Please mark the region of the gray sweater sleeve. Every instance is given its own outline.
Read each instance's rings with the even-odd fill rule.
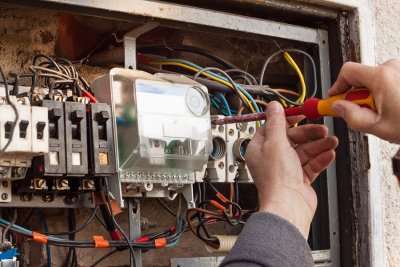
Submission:
[[[268,267],[275,266],[283,267],[288,266],[294,266],[298,267],[305,266],[313,266],[313,261],[310,249],[306,241],[296,227],[280,217],[270,213],[259,212],[250,217],[238,238],[233,248],[223,261],[220,266],[225,267],[225,266],[234,267],[244,266],[248,267],[253,266],[264,266]]]

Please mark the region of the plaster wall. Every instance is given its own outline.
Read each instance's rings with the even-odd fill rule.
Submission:
[[[382,190],[384,197],[384,206],[382,207],[384,216],[384,229],[386,262],[386,266],[400,266],[400,240],[399,236],[400,226],[400,187],[395,177],[392,173],[391,158],[399,147],[384,141],[380,141],[380,151],[370,151],[370,153],[379,153],[381,162],[382,170],[381,177],[374,177],[382,180]],[[372,2],[373,13],[376,30],[375,37],[376,35],[375,43],[376,63],[380,64],[391,58],[400,58],[400,25],[399,21],[400,17],[400,2],[396,0],[380,0]]]

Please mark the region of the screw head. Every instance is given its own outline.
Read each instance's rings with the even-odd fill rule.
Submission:
[[[79,198],[77,195],[73,195],[66,197],[64,200],[66,204],[73,204],[77,202]]]
[[[50,194],[46,194],[42,196],[42,198],[43,202],[47,202],[48,203],[53,201],[54,200],[54,196]]]
[[[8,182],[6,181],[2,181],[1,183],[2,187],[7,188],[8,186]]]
[[[224,167],[224,163],[223,162],[219,162],[218,167],[221,169],[225,168]]]
[[[32,196],[31,194],[21,194],[20,198],[22,202],[26,202],[31,201],[33,197]]]
[[[232,136],[234,135],[234,130],[232,129],[231,128],[228,132],[229,135]]]
[[[2,193],[1,196],[2,201],[3,200],[7,200],[8,196],[8,194],[6,193]]]

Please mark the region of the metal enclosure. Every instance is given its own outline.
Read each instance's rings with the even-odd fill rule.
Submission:
[[[236,36],[242,36],[250,39],[277,38],[317,47],[319,64],[319,92],[321,97],[326,97],[331,83],[331,71],[329,39],[328,31],[324,29],[308,27],[240,15],[207,9],[202,9],[194,7],[160,1],[132,0],[108,1],[104,0],[94,1],[86,0],[45,0],[41,1],[16,1],[25,5],[33,5],[41,7],[48,7],[71,12],[143,23],[143,27],[133,31],[125,37],[125,56],[130,55],[129,60],[125,61],[126,66],[135,68],[136,64],[135,59],[135,38],[141,34],[159,25],[173,28],[197,30],[204,33],[210,32],[223,35]],[[340,266],[340,258],[339,221],[337,187],[336,164],[332,164],[328,169],[326,175],[326,186],[329,227],[329,250],[312,252],[317,266]],[[135,222],[140,214],[139,204],[130,199],[125,204],[131,210],[134,205],[136,211],[130,221],[130,227],[131,237],[140,236],[140,230]],[[173,266],[196,266],[196,259],[190,260],[172,259]],[[324,118],[323,123],[328,126],[331,135],[335,132],[332,118]],[[115,196],[123,198],[117,186],[110,184]],[[220,262],[216,258],[207,260],[210,264]],[[121,179],[113,179],[113,182],[119,182]],[[139,254],[136,259],[141,259]]]

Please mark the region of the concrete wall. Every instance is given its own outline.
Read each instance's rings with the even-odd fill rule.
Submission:
[[[382,168],[382,173],[381,177],[374,177],[377,179],[382,179],[382,190],[384,194],[383,208],[384,210],[385,253],[387,261],[387,266],[400,266],[400,187],[395,177],[393,176],[391,166],[391,158],[395,153],[399,146],[380,141],[380,156]],[[400,2],[396,0],[379,0],[372,1],[374,18],[376,27],[376,38],[375,42],[376,48],[376,63],[380,64],[391,58],[400,58]],[[371,151],[371,153],[376,153],[376,151]]]

